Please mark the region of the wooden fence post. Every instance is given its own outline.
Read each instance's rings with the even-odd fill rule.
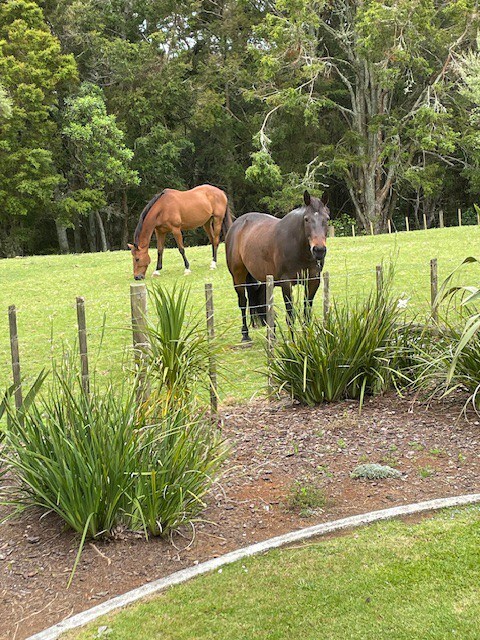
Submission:
[[[214,316],[213,295],[213,287],[211,283],[205,283],[206,312],[207,334],[210,348],[215,336]],[[217,378],[216,363],[215,358],[210,349],[209,356],[209,368],[210,390],[210,403],[212,416],[216,414],[218,410]]]
[[[352,237],[355,237],[355,225],[352,225]],[[480,217],[480,214],[479,215]],[[480,222],[479,223],[480,225]]]
[[[274,279],[272,275],[267,275],[266,282],[266,310],[267,332],[267,363],[269,371],[268,382],[268,393],[270,397],[273,393],[273,382],[270,375],[270,368],[273,357],[275,335],[274,334],[275,329],[274,326]]]
[[[476,209],[477,217],[477,224],[480,225],[480,208],[478,208]]]
[[[324,321],[326,321],[329,313],[330,300],[329,281],[329,272],[327,271],[323,273],[323,311]]]
[[[444,213],[442,209],[440,209],[439,214],[439,224],[440,228],[444,228]]]
[[[145,363],[150,344],[147,332],[147,293],[145,284],[136,282],[130,285],[131,316],[132,324],[132,331],[135,363],[139,376],[139,401],[144,402],[149,394],[149,385],[145,378]]]
[[[423,214],[423,218],[424,230],[427,230],[428,226],[427,225],[427,221],[426,214]]]
[[[18,411],[21,408],[23,403],[21,379],[20,363],[19,352],[17,322],[17,314],[15,305],[11,305],[8,309],[10,341],[13,380],[15,388],[14,394],[15,400],[15,406]]]
[[[405,217],[406,225],[406,231],[409,231],[410,229],[409,225],[409,221],[408,217],[409,216]]]
[[[376,281],[377,293],[380,294],[382,290],[383,286],[383,269],[382,265],[377,265],[376,268]]]
[[[431,309],[432,317],[435,322],[438,322],[438,306],[437,302],[438,288],[438,266],[437,259],[435,258],[430,260],[430,269],[431,291]]]
[[[461,208],[458,208],[457,212],[458,216],[458,226],[461,227],[462,225],[462,213]]]
[[[328,237],[332,238],[335,237],[335,228],[333,224],[329,225],[328,226]]]
[[[89,369],[87,343],[86,319],[85,310],[85,298],[80,296],[76,298],[77,321],[80,357],[81,363],[81,381],[84,392],[88,395],[90,391],[89,378]]]
[[[391,220],[389,219],[387,219],[388,233],[390,234],[392,233]]]
[[[370,228],[371,234],[372,236],[374,235],[374,231],[373,224],[370,220]]]

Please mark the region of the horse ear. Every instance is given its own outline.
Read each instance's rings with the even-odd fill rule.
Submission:
[[[127,246],[129,250],[133,250],[134,249],[134,245],[133,245],[129,243],[128,242]]]
[[[309,206],[311,201],[311,197],[308,191],[309,190],[305,190],[303,196],[304,194],[304,202],[306,206]]]
[[[327,206],[329,201],[329,196],[328,194],[324,192],[322,195],[321,199],[324,205]]]

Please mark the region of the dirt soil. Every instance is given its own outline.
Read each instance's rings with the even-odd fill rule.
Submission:
[[[136,534],[123,533],[111,541],[87,543],[70,590],[66,586],[78,547],[78,537],[63,529],[58,519],[52,515],[42,518],[38,512],[25,513],[15,520],[0,525],[0,638],[7,640],[20,640],[69,616],[140,585],[188,566],[285,532],[346,516],[413,502],[480,491],[480,419],[474,415],[467,421],[460,415],[461,405],[456,402],[428,407],[392,395],[368,401],[359,416],[358,404],[350,401],[317,408],[308,408],[282,403],[257,402],[223,409],[224,433],[231,445],[231,455],[225,466],[221,483],[212,490],[204,516],[205,522],[196,524],[194,537],[189,529],[166,540],[154,539],[147,542]],[[355,466],[366,461],[388,464],[402,471],[402,478],[379,481],[351,480],[350,473]],[[301,497],[313,486],[321,487],[327,502],[322,508],[289,507],[295,487]]]

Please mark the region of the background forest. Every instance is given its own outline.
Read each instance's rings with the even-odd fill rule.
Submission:
[[[235,215],[258,209],[281,216],[297,204],[305,187],[319,193],[328,188],[331,209],[339,229],[353,218],[360,227],[384,231],[389,219],[401,229],[406,215],[419,227],[425,213],[429,225],[436,225],[442,208],[447,222],[455,220],[458,206],[474,220],[473,206],[480,189],[480,59],[477,40],[479,21],[477,0],[122,0],[4,0],[0,2],[0,256],[75,251],[95,251],[126,247],[142,208],[152,195],[166,187],[189,188],[208,181],[227,191]],[[202,232],[192,232],[189,242],[203,242]]]

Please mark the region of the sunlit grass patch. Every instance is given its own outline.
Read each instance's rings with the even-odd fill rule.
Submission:
[[[339,537],[275,551],[227,566],[222,570],[173,588],[162,595],[113,615],[101,619],[84,631],[63,637],[70,639],[94,640],[100,626],[107,626],[111,640],[146,640],[163,637],[173,640],[198,640],[259,638],[316,640],[320,637],[330,640],[377,638],[381,640],[409,640],[413,638],[462,639],[472,640],[478,637],[478,618],[480,612],[480,514],[478,507],[448,510],[417,525],[396,521],[377,524]]]

